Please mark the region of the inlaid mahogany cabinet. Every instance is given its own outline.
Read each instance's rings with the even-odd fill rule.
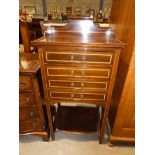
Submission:
[[[43,37],[32,42],[32,44],[38,47],[44,90],[48,116],[49,125],[51,130],[51,136],[53,141],[55,139],[54,134],[55,129],[66,130],[74,132],[94,132],[98,133],[99,139],[99,143],[102,143],[104,134],[104,129],[106,124],[109,107],[111,100],[112,93],[115,76],[117,70],[117,66],[119,59],[120,52],[124,44],[120,41],[115,39],[115,35],[113,31],[109,28],[102,28],[94,24],[92,20],[84,20],[70,19],[67,25],[63,27],[52,27],[52,30],[50,34],[47,34]],[[58,103],[58,107],[55,117],[50,111],[50,106],[53,106]],[[74,106],[73,108],[72,103],[79,103],[84,106]],[[62,106],[61,103],[66,103],[72,105],[70,106]],[[100,115],[99,111],[99,106],[102,111]],[[93,107],[88,105],[95,105]]]
[[[39,136],[43,138],[43,140],[48,141],[49,139],[49,131],[48,131],[46,126],[45,121],[43,110],[38,82],[37,75],[40,67],[39,65],[38,56],[37,54],[25,53],[21,53],[19,56],[19,129],[20,135],[26,135],[31,134]]]

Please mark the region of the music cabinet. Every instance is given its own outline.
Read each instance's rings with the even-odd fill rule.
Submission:
[[[113,88],[119,57],[121,50],[124,46],[124,43],[116,39],[115,34],[111,28],[102,28],[94,24],[92,20],[85,20],[70,19],[67,25],[63,27],[53,27],[51,33],[52,34],[47,34],[43,37],[32,42],[32,44],[38,47],[39,57],[43,82],[47,111],[52,140],[56,139],[54,133],[56,129],[65,130],[73,132],[94,132],[98,133],[99,139],[99,143],[103,143],[104,129],[106,124]],[[61,103],[66,103],[72,105],[72,103],[79,103],[83,105],[94,105],[94,107],[90,106],[71,106],[61,105]],[[56,115],[51,114],[50,107],[56,104],[58,104]],[[102,111],[100,115],[99,111],[99,107],[101,107]]]

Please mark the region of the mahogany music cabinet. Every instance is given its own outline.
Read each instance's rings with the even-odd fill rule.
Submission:
[[[92,20],[70,19],[67,25],[63,27],[53,27],[49,34],[32,42],[32,44],[38,47],[39,57],[43,82],[47,111],[52,140],[55,140],[55,129],[67,130],[74,132],[94,132],[98,133],[99,139],[99,143],[103,143],[104,129],[106,124],[113,88],[120,52],[124,45],[125,44],[116,39],[114,31],[110,28],[102,28],[94,24]],[[50,106],[59,103],[55,117],[50,111]],[[94,107],[84,106],[62,106],[61,103],[67,103],[71,105],[74,103],[79,103],[82,105],[94,105]],[[99,111],[99,106],[102,111],[100,115]]]

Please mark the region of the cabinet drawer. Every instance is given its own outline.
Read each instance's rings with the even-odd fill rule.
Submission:
[[[59,62],[69,63],[71,64],[76,63],[80,63],[82,62],[90,64],[96,64],[111,65],[113,64],[114,54],[113,52],[96,52],[90,51],[92,52],[86,51],[87,52],[82,51],[74,52],[68,51],[70,52],[66,51],[48,51],[44,52],[44,61],[47,62],[51,62],[49,63],[56,62],[54,63]]]
[[[91,88],[101,88],[106,91],[108,87],[108,81],[100,82],[93,82],[77,81],[71,81],[71,82],[63,80],[48,80],[48,83],[47,84],[49,88],[56,88],[54,87],[59,88],[60,88],[64,87],[62,88],[74,87],[79,88],[77,87],[88,88],[86,87]]]
[[[88,99],[89,100],[100,100],[105,101],[106,99],[106,93],[101,94],[89,93],[84,93],[80,92],[82,93],[68,92],[54,92],[50,91],[49,93],[49,97],[54,99],[55,98],[69,98],[73,100],[79,99],[80,100]]]
[[[50,92],[66,92],[81,93],[93,93],[97,94],[95,93],[101,94],[106,93],[104,92],[108,92],[101,88],[94,88],[80,87],[70,87],[66,88],[62,87],[61,88],[59,87],[54,87],[47,90],[47,91],[50,95]]]
[[[38,131],[43,130],[43,127],[41,121],[38,119],[34,119],[34,120],[22,122],[19,123],[19,129],[20,133],[29,132],[34,131]]]
[[[94,77],[103,78],[110,78],[111,72],[111,68],[105,68],[101,69],[95,68],[89,69],[73,68],[63,68],[51,67],[47,66],[46,73],[47,71],[47,76],[50,76],[48,77],[53,76],[51,77],[55,76],[59,76],[64,77],[68,76],[73,77],[92,77],[96,78]]]
[[[53,104],[61,102],[68,103],[66,104],[71,103],[71,104],[74,103],[79,103],[82,104],[80,103],[89,104],[101,105],[104,106],[105,105],[105,101],[99,99],[95,99],[91,100],[92,99],[87,99],[73,98],[75,99],[69,98],[53,98],[50,100],[52,103]]]
[[[91,82],[89,83],[97,82],[101,82],[101,83],[106,81],[107,82],[109,83],[110,79],[105,78],[103,77],[97,76],[93,77],[85,76],[77,76],[79,77],[72,75],[74,76],[50,76],[46,77],[47,79],[47,85],[49,85],[49,80],[60,81],[66,81],[70,82],[74,81],[81,82]]]
[[[37,108],[35,107],[36,108],[32,107],[27,108],[29,107],[23,107],[25,108],[20,108],[19,111],[19,120],[21,121],[25,121],[31,119],[40,117],[39,116],[39,112]]]
[[[31,76],[21,75],[19,77],[19,88],[21,91],[24,90],[33,90],[32,77]]]
[[[104,106],[106,102],[104,101],[106,100],[98,99],[87,99],[73,98],[68,98],[56,97],[49,100],[53,103],[51,104],[53,104],[61,102],[68,103],[84,103],[85,104],[86,103],[91,104],[100,105]]]
[[[36,106],[35,94],[27,93],[20,93],[19,96],[19,105],[20,107],[29,106]]]

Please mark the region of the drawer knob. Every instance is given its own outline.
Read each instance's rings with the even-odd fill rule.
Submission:
[[[86,60],[86,56],[82,56],[82,60],[85,61]]]
[[[43,129],[46,129],[46,127],[47,126],[43,125]]]
[[[75,74],[74,73],[74,70],[71,70],[71,75]]]
[[[72,99],[74,96],[74,94],[71,94]]]
[[[37,127],[37,123],[33,123],[32,127],[33,125],[33,128],[35,128]]]
[[[71,61],[75,60],[74,59],[74,55],[71,55],[70,58]]]
[[[81,87],[84,87],[84,83],[81,83]]]
[[[30,117],[34,116],[35,113],[32,111],[29,113],[29,116],[32,116]]]
[[[70,85],[73,86],[74,86],[74,85],[73,81]]]
[[[26,103],[29,103],[30,99],[31,98],[26,97],[25,100]]]
[[[20,82],[20,86],[26,86],[28,84],[25,82]]]
[[[54,97],[53,96],[51,92],[50,94],[50,98]]]
[[[85,71],[84,71],[81,72],[83,77],[85,75]]]

